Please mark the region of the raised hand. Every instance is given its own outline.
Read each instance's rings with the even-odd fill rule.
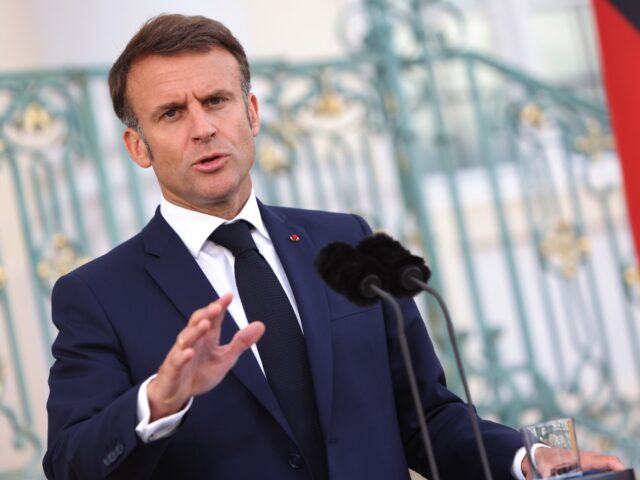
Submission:
[[[191,397],[207,392],[219,384],[227,373],[235,364],[240,355],[258,341],[266,329],[263,323],[255,321],[237,332],[229,343],[225,345],[219,344],[221,326],[226,310],[232,299],[232,293],[227,293],[214,302],[194,312],[187,325],[177,336],[176,342],[168,353],[159,369],[156,378],[149,383],[147,391],[151,413],[150,422],[177,412],[182,409]]]

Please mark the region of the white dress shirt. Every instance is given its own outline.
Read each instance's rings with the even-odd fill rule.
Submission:
[[[208,240],[209,235],[220,225],[242,219],[251,223],[255,228],[251,233],[258,249],[274,271],[284,290],[293,308],[301,327],[299,312],[290,285],[272,242],[262,220],[255,195],[252,189],[249,199],[236,217],[228,222],[224,219],[180,207],[162,198],[160,204],[160,213],[183,242],[215,290],[219,295],[231,291],[235,297],[227,309],[240,329],[247,326],[248,320],[242,306],[235,281],[234,266],[234,257],[230,251]],[[193,402],[192,397],[185,408],[174,414],[150,423],[150,409],[147,393],[147,385],[155,376],[155,374],[142,384],[138,392],[137,403],[137,415],[139,423],[136,427],[136,432],[140,439],[145,443],[168,436],[176,429]],[[524,447],[517,451],[512,466],[511,473],[517,480],[525,480],[520,467],[526,453]],[[264,369],[256,345],[252,345],[251,349],[264,373]]]

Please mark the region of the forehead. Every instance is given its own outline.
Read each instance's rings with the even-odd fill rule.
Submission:
[[[214,47],[206,52],[188,52],[170,56],[153,54],[144,57],[133,64],[129,72],[127,80],[127,96],[132,104],[136,104],[138,100],[151,94],[155,97],[171,95],[182,95],[212,89],[240,90],[241,86],[240,66],[234,56],[226,50],[220,47]]]

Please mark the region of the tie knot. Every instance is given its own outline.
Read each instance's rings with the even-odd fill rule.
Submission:
[[[251,235],[251,231],[252,225],[244,219],[236,222],[221,225],[209,236],[209,240],[229,250],[236,257],[248,250],[258,250]]]

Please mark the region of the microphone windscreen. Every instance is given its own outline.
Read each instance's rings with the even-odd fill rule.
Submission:
[[[363,281],[373,275],[381,278],[381,284],[384,284],[384,269],[375,259],[367,257],[356,250],[353,246],[340,242],[335,242],[324,247],[319,253],[314,263],[317,270],[324,281],[335,291],[345,296],[354,303],[361,306],[371,305],[378,301],[378,297],[369,293],[369,289],[363,289]]]
[[[421,291],[420,287],[414,285],[409,277],[417,278],[426,283],[432,274],[422,258],[412,254],[396,240],[383,232],[363,238],[356,247],[358,251],[373,258],[389,269],[390,273],[389,284],[389,292],[398,297],[412,297]]]

